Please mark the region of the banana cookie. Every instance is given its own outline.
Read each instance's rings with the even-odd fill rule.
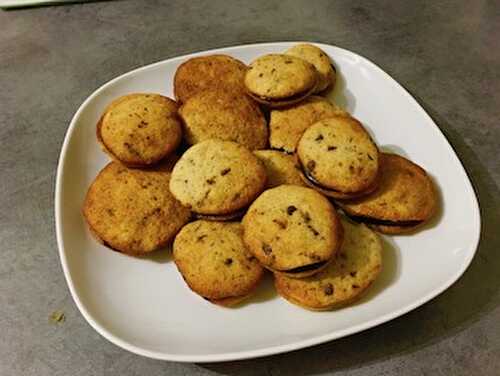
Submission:
[[[432,182],[423,168],[405,158],[394,154],[380,153],[381,172],[377,189],[367,196],[356,199],[337,202],[351,218],[369,225],[374,229],[382,233],[395,234],[410,232],[431,219],[436,211],[438,199]]]
[[[179,271],[191,290],[213,303],[225,306],[231,306],[237,304],[251,294],[255,289],[263,276],[264,270],[255,257],[249,253],[242,239],[243,229],[240,223],[234,222],[214,222],[199,220],[185,226],[176,237],[173,246],[174,260]]]
[[[266,191],[253,202],[243,219],[244,233],[244,240],[250,251],[261,263],[265,267],[275,272],[280,272],[292,277],[299,278],[314,274],[323,268],[330,262],[342,243],[342,227],[335,210],[331,203],[324,196],[309,188],[290,185],[283,185]]]
[[[264,189],[266,182],[266,172],[262,163],[253,153],[243,146],[234,142],[218,140],[207,140],[193,146],[184,153],[174,167],[170,184],[170,192],[183,204],[201,217],[208,219],[225,220],[240,216],[242,212]]]
[[[326,53],[318,47],[314,45],[306,43],[302,43],[292,47],[285,51],[285,54],[301,58],[312,64],[316,69],[318,73],[318,82],[314,92],[317,93],[325,91],[326,89],[334,86],[336,79],[336,70],[330,59]]]
[[[342,220],[344,231],[344,242],[335,259],[324,269],[315,275],[302,279],[290,278],[282,274],[275,274],[275,285],[279,294],[290,302],[310,310],[328,310],[339,307],[352,302],[360,297],[375,280],[380,273],[382,265],[382,247],[381,242],[377,235],[363,224],[354,224],[346,220]]]
[[[293,153],[302,135],[307,128],[314,123],[338,115],[344,115],[348,116],[348,113],[329,101],[325,98],[318,96],[310,96],[303,101],[295,105],[280,109],[273,109],[270,114],[270,120],[269,124],[270,132],[270,147],[278,150],[282,150],[288,153]]]
[[[248,94],[257,101],[271,107],[279,107],[289,105],[301,101],[309,95],[315,90],[318,78],[318,74],[313,65],[302,59],[281,54],[268,54],[258,58],[251,63],[245,76],[244,82]]]
[[[355,197],[372,191],[376,186],[378,171],[378,151],[377,147],[359,121],[351,117],[336,116],[318,122],[309,127],[302,136],[297,147],[297,158],[303,173],[304,181],[310,186],[331,197],[338,198],[346,198]]]
[[[192,96],[201,91],[214,89],[218,87],[222,87],[231,92],[244,92],[244,78],[247,68],[245,64],[238,60],[228,55],[217,54],[191,58],[180,65],[176,71],[174,78],[174,93],[176,100],[180,103],[184,103]]]
[[[285,184],[303,186],[305,185],[302,179],[298,168],[293,157],[282,152],[273,150],[259,150],[254,152],[254,153],[263,163],[266,169],[267,175],[267,184],[266,188],[273,188],[277,186]]]
[[[84,204],[83,213],[92,232],[106,245],[113,249],[127,254],[138,255],[150,252],[167,245],[190,218],[190,211],[179,203],[171,194],[168,189],[170,177],[168,170],[169,166],[161,166],[147,170],[129,169],[117,162],[111,162],[100,172],[88,190]]]
[[[216,89],[199,92],[188,99],[178,110],[184,126],[184,136],[188,144],[192,145],[208,139],[218,139],[237,142],[252,150],[265,148],[268,141],[268,132],[266,120],[257,103],[243,93],[239,92],[232,92],[222,89]]]
[[[111,103],[107,108],[97,124],[97,138],[107,153],[129,167],[138,167],[152,165],[173,152],[180,143],[182,136],[181,124],[177,114],[177,104],[169,98],[156,94],[145,94],[139,93],[122,96]]]

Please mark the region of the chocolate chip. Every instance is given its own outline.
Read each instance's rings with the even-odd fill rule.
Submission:
[[[202,242],[205,237],[206,239],[207,235],[206,234],[198,236],[197,241],[198,242]]]
[[[321,134],[319,134],[315,139],[315,141],[319,142],[320,141],[324,139],[323,135]]]
[[[297,209],[295,206],[291,205],[292,206],[288,206],[287,211],[288,215],[292,215]]]
[[[329,283],[323,287],[323,292],[324,290],[325,295],[332,295],[334,291],[334,288],[332,284],[330,283]]]
[[[353,272],[350,272],[351,277],[355,277],[357,274],[357,272],[355,271],[351,271]]]
[[[310,222],[311,218],[308,212],[305,212],[301,213],[301,214],[303,218],[306,223]]]
[[[277,219],[273,219],[272,222],[277,224],[281,229],[286,229],[287,227],[287,222]]]
[[[307,162],[306,166],[308,170],[313,171],[314,171],[314,170],[316,166],[316,162],[314,160],[310,160],[312,161]]]
[[[231,265],[233,261],[232,258],[227,258],[224,262],[224,264],[229,266],[230,265]]]
[[[223,176],[227,174],[231,171],[231,168],[226,168],[222,170],[220,174],[222,175],[220,176]]]
[[[314,227],[309,224],[308,223],[307,227],[313,234],[314,236],[318,236],[320,234]]]
[[[328,146],[327,150],[330,151],[334,151],[338,148],[335,146]]]
[[[359,285],[355,284],[354,285],[353,283],[352,288],[356,289],[360,287]]]
[[[261,73],[257,76],[262,77],[263,77],[263,73]]]
[[[272,247],[265,243],[262,244],[262,249],[265,254],[268,255],[271,253],[272,253]]]
[[[367,154],[368,158],[373,161],[373,157],[369,154]]]
[[[212,185],[215,183],[215,178],[209,178],[211,179],[207,179],[206,182],[207,184]]]
[[[290,60],[285,60],[284,63],[287,64],[291,64],[294,63]]]

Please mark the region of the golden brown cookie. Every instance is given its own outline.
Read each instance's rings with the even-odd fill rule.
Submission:
[[[270,54],[259,57],[251,63],[245,76],[244,82],[248,94],[257,101],[271,107],[280,107],[289,105],[299,102],[311,94],[316,87],[318,74],[313,65],[302,59],[281,54]]]
[[[297,147],[297,157],[304,175],[306,183],[313,187],[317,187],[330,196],[337,198],[342,198],[358,196],[374,189],[378,173],[378,151],[377,147],[359,121],[351,117],[337,116],[317,122],[309,127],[302,136]]]
[[[377,235],[367,227],[361,224],[354,224],[346,220],[342,220],[344,231],[344,242],[335,259],[324,269],[315,275],[302,279],[291,278],[279,273],[275,273],[275,285],[279,294],[292,303],[310,310],[328,310],[340,307],[352,302],[360,297],[375,280],[380,273],[382,265],[382,247],[381,242]]]
[[[240,223],[234,222],[214,222],[199,220],[186,225],[175,238],[173,249],[174,260],[179,271],[191,290],[216,304],[230,306],[237,304],[253,292],[262,278],[264,270],[255,258],[248,251],[242,239],[243,229]]]
[[[242,222],[244,227],[244,240],[252,254],[267,268],[276,272],[282,272],[294,277],[302,277],[316,273],[328,264],[339,248],[342,242],[342,227],[333,206],[324,196],[309,188],[290,185],[283,185],[266,191],[254,201],[248,210]]]
[[[344,211],[355,220],[368,224],[378,231],[390,234],[397,234],[412,231],[417,227],[430,220],[436,212],[437,204],[437,195],[431,180],[425,171],[419,166],[405,158],[394,154],[380,153],[380,174],[378,188],[369,195],[356,199],[338,202]]]
[[[190,219],[190,211],[179,203],[170,193],[168,189],[170,174],[167,170],[169,165],[145,170],[129,169],[117,162],[110,162],[98,175],[88,190],[85,200],[83,210],[84,215],[93,233],[106,245],[115,250],[132,255],[138,255],[150,252],[167,245],[181,228]]]
[[[172,153],[180,143],[182,136],[181,124],[177,116],[177,104],[169,98],[156,94],[141,94],[125,95],[112,102],[107,108],[97,124],[97,137],[106,152],[116,159],[130,167],[148,166],[157,162]]]
[[[239,305],[243,302],[250,296],[253,294],[253,290],[250,294],[236,297],[231,297],[219,299],[212,299],[204,298],[214,304],[225,307],[230,307],[228,308],[234,307]]]
[[[263,163],[266,169],[267,177],[267,184],[266,188],[273,188],[277,186],[285,184],[303,186],[305,185],[302,179],[298,168],[293,157],[282,152],[274,150],[259,150],[254,152],[254,153]]]
[[[316,68],[319,77],[317,86],[314,92],[318,93],[323,91],[330,87],[334,86],[336,79],[336,71],[330,59],[326,53],[317,46],[307,43],[302,43],[294,46],[285,51],[285,54],[301,58],[309,62]]]
[[[266,174],[264,166],[254,154],[243,146],[234,142],[217,140],[207,140],[193,146],[184,153],[173,169],[170,184],[170,189],[173,195],[184,205],[190,208],[196,213],[209,216],[212,220],[224,215],[227,220],[227,215],[237,213],[251,203],[264,189],[266,182]]]
[[[181,103],[185,102],[192,96],[201,91],[214,89],[221,86],[230,92],[244,92],[244,86],[243,82],[247,67],[244,63],[228,55],[217,54],[191,58],[180,65],[176,71],[174,78],[174,94],[177,101]]]
[[[184,136],[188,144],[192,145],[208,139],[218,139],[237,142],[252,150],[265,148],[268,141],[268,131],[265,118],[257,103],[240,91],[233,92],[223,89],[214,89],[199,92],[191,97],[181,106],[179,113],[183,121],[184,129]]]
[[[272,109],[270,116],[270,144],[271,148],[291,153],[295,152],[296,146],[305,130],[314,123],[338,115],[344,115],[348,116],[348,113],[325,98],[317,96],[310,96],[301,102],[289,107],[278,109]]]

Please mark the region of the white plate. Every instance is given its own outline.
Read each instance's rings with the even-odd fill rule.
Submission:
[[[236,309],[219,308],[190,293],[167,253],[152,259],[141,260],[110,251],[96,242],[88,232],[81,214],[81,206],[88,186],[107,160],[96,142],[95,125],[105,105],[118,96],[133,92],[156,92],[172,97],[172,80],[177,66],[188,58],[209,53],[227,53],[247,63],[265,53],[280,52],[293,44],[287,42],[249,45],[225,48],[174,58],[134,70],[107,83],[91,95],[81,106],[71,121],[61,152],[56,183],[55,208],[57,237],[63,270],[72,295],[80,311],[92,327],[113,343],[135,353],[164,360],[194,362],[212,362],[257,357],[303,348],[358,332],[393,319],[425,303],[446,289],[461,276],[473,258],[479,240],[480,228],[479,208],[472,186],[457,156],[437,126],[421,107],[398,83],[370,61],[354,53],[334,46],[319,44],[335,61],[340,77],[334,98],[364,123],[374,136],[379,145],[407,156],[427,170],[440,188],[442,210],[433,225],[413,236],[386,237],[384,253],[384,268],[381,277],[362,300],[353,306],[331,312],[310,312],[297,307],[276,296],[268,278],[250,303]]]

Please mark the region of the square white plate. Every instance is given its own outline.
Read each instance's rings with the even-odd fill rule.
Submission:
[[[189,291],[166,252],[149,259],[138,259],[112,252],[97,243],[87,229],[81,214],[81,208],[87,188],[107,160],[96,141],[95,125],[106,104],[118,96],[133,92],[155,92],[172,97],[173,76],[178,65],[190,57],[212,53],[226,53],[248,63],[261,54],[284,51],[293,42],[248,45],[218,49],[170,59],[129,72],[107,83],[92,94],[81,106],[71,121],[61,152],[57,176],[55,202],[56,228],[61,262],[70,291],[79,309],[90,325],[108,340],[130,351],[149,357],[173,361],[208,362],[258,357],[302,348],[355,333],[393,319],[425,303],[446,289],[460,277],[472,260],[479,240],[480,218],[477,200],[470,182],[458,158],[438,127],[414,99],[393,79],[370,61],[354,53],[334,46],[318,44],[335,62],[340,77],[333,98],[364,123],[381,147],[403,154],[426,169],[440,188],[441,211],[434,223],[413,236],[385,237],[384,268],[381,277],[362,300],[352,306],[331,312],[310,312],[290,304],[276,295],[269,277],[250,302],[237,309],[222,308],[209,303]]]

